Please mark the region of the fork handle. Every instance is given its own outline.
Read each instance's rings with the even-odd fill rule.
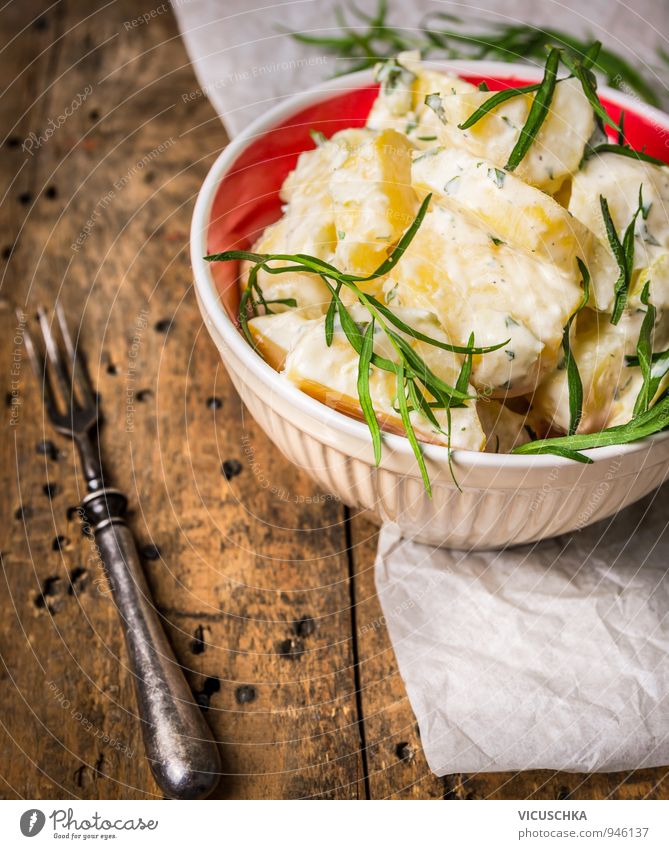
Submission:
[[[145,748],[152,772],[158,784],[168,797],[178,799],[204,798],[212,792],[221,775],[221,763],[217,746],[188,685],[158,618],[141,564],[134,538],[123,517],[127,502],[122,493],[108,488],[87,495],[82,504],[84,518],[91,526],[123,627],[135,689]]]

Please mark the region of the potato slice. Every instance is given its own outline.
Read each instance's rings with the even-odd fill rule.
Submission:
[[[624,405],[620,403],[620,394],[635,378],[638,368],[627,366],[625,356],[635,354],[643,316],[641,312],[625,315],[618,325],[611,325],[609,315],[586,309],[577,317],[571,343],[571,349],[579,371],[583,387],[583,411],[579,432],[590,433],[606,427],[617,402],[618,416],[631,418],[635,399],[628,394]],[[556,370],[546,378],[538,388],[533,399],[533,413],[539,422],[540,431],[549,428],[566,433],[569,427],[569,391],[567,373],[562,359]]]
[[[259,253],[306,253],[331,262],[336,246],[335,226],[331,207],[315,206],[311,209],[291,209],[280,219],[268,227],[252,249]],[[293,272],[275,275],[260,268],[257,278],[265,299],[269,301],[293,299],[299,308],[307,308],[315,315],[323,314],[330,300],[330,293],[320,277],[311,273]],[[272,311],[281,312],[291,307],[280,304],[272,304]],[[245,283],[250,266],[246,263],[244,278]],[[273,266],[288,265],[284,262],[273,262]]]
[[[453,211],[435,199],[413,241],[385,284],[386,298],[395,298],[399,307],[417,306],[435,314],[449,337],[464,345],[473,331],[478,346],[497,344],[510,338],[510,343],[498,351],[474,358],[472,382],[477,388],[499,397],[521,395],[532,391],[540,379],[555,367],[561,346],[563,327],[581,299],[582,293],[577,277],[508,244],[498,243],[491,233],[468,217]]]
[[[335,226],[338,240],[334,264],[342,270],[363,276],[372,273],[388,255],[397,241],[414,220],[418,207],[417,195],[411,185],[411,154],[413,147],[406,137],[393,130],[385,130],[376,135],[373,139],[353,151],[343,164],[333,172],[328,186],[333,205]]]
[[[331,347],[325,344],[324,318],[309,319],[295,311],[278,315],[261,316],[250,321],[251,331],[262,355],[276,368],[282,368],[285,377],[312,397],[357,419],[363,419],[357,395],[358,357],[340,327],[336,323]],[[396,405],[395,375],[372,366],[370,372],[370,395],[380,423],[384,429],[401,434],[404,430]],[[485,437],[478,418],[474,402],[468,402],[467,406],[452,408],[451,413],[451,447],[480,451],[484,447]],[[462,365],[462,357],[420,342],[409,341],[436,374],[452,387],[455,383]],[[443,432],[437,431],[422,413],[413,410],[409,415],[417,435],[423,441],[446,445],[448,441],[448,422],[445,410],[434,410]],[[401,312],[402,318],[413,327],[442,340],[447,339],[433,318],[420,310]],[[377,331],[374,345],[375,353],[396,361],[396,352],[383,333]],[[355,322],[369,321],[369,313],[358,304],[349,308]]]
[[[642,190],[646,218],[639,214],[635,230],[634,277],[651,278],[651,302],[660,307],[669,308],[669,276],[666,256],[669,252],[669,169],[607,152],[591,158],[573,178],[569,207],[570,212],[596,234],[605,247],[605,255],[597,263],[608,262],[609,274],[595,273],[593,295],[597,309],[607,312],[612,312],[614,300],[614,286],[619,273],[608,243],[600,202],[600,195],[606,198],[612,219],[621,239],[638,206],[640,186]],[[640,306],[641,285],[636,285],[630,293],[629,308],[635,309]]]
[[[556,192],[566,178],[577,171],[587,142],[594,130],[594,113],[577,80],[569,79],[557,83],[549,113],[528,152],[514,172],[522,180],[547,192]],[[439,145],[464,149],[473,155],[490,160],[498,169],[504,167],[526,121],[534,95],[528,94],[509,99],[468,129],[461,130],[458,125],[462,124],[492,95],[488,92],[474,91],[442,98],[437,106],[437,122],[432,119],[419,122],[416,135],[424,135],[426,129],[436,130]]]
[[[300,155],[296,168],[286,178],[281,191],[281,197],[286,202],[283,217],[266,229],[252,249],[259,253],[302,253],[312,255],[329,262],[333,261],[337,244],[334,210],[329,191],[329,180],[335,169],[346,161],[353,151],[370,140],[373,134],[363,129],[350,129],[341,131],[319,146]],[[329,290],[318,275],[297,272],[283,275],[272,275],[261,269],[258,275],[258,282],[267,301],[293,299],[299,308],[309,308],[315,316],[323,312],[330,300]],[[289,307],[277,304],[271,308],[277,313]],[[272,263],[276,266],[288,263]]]
[[[298,342],[302,335],[316,324],[320,324],[318,318],[309,317],[308,311],[292,309],[281,313],[261,315],[249,320],[249,330],[256,346],[265,361],[277,371],[282,371],[289,352]]]
[[[435,114],[424,105],[426,96],[435,92],[444,97],[476,90],[474,86],[460,78],[431,69],[422,62],[418,51],[407,51],[376,66],[376,78],[381,84],[380,92],[373,105],[367,121],[367,127],[376,130],[393,129],[406,134],[418,148],[428,147],[433,141],[439,124]]]
[[[352,128],[337,132],[328,140],[312,149],[300,154],[295,169],[286,177],[279,196],[285,203],[300,207],[316,205],[325,207],[329,205],[328,183],[332,172],[345,161],[353,151],[371,139],[373,135],[370,131],[363,128]]]
[[[497,168],[490,162],[458,149],[435,148],[414,160],[412,167],[412,182],[420,194],[431,192],[438,194],[442,204],[450,209],[470,215],[493,236],[536,258],[549,261],[568,274],[578,275],[576,256],[580,257],[587,263],[592,248],[593,234],[547,194],[524,182],[515,175]]]
[[[500,402],[490,399],[480,399],[476,405],[478,415],[486,437],[486,453],[510,453],[513,448],[531,441],[526,425],[526,418],[510,409]]]

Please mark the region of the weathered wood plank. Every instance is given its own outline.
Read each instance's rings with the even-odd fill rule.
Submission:
[[[351,523],[352,548],[355,565],[357,643],[360,659],[361,692],[369,773],[370,794],[372,798],[443,798],[444,783],[430,772],[421,749],[417,723],[410,706],[389,639],[374,583],[374,561],[378,531],[368,520],[354,517]]]
[[[187,246],[192,202],[209,165],[227,139],[205,98],[181,98],[197,86],[170,14],[163,14],[144,26],[125,28],[137,9],[131,2],[119,2],[83,22],[72,9],[57,24],[67,31],[60,58],[42,70],[42,87],[54,80],[49,109],[43,106],[34,123],[41,127],[90,85],[91,93],[29,161],[35,200],[7,271],[13,301],[51,304],[58,294],[81,335],[105,410],[102,450],[114,480],[132,499],[134,528],[141,543],[159,549],[147,551],[146,571],[178,654],[220,740],[227,774],[218,793],[235,797],[357,797],[363,789],[351,630],[349,569],[340,504],[318,498],[308,478],[288,465],[244,413],[204,330],[192,291]],[[158,792],[144,760],[120,628],[95,556],[68,509],[82,497],[73,454],[44,424],[36,384],[22,367],[22,405],[19,421],[4,449],[12,470],[15,437],[20,480],[12,480],[6,500],[11,515],[23,504],[26,519],[13,519],[3,542],[6,587],[1,650],[8,674],[4,781],[23,796],[142,797]],[[35,455],[35,444],[46,437],[59,446],[58,459]],[[2,308],[3,329],[14,326],[8,298]],[[42,491],[47,479],[57,486],[50,499]],[[5,164],[5,179],[10,181],[17,164]],[[18,70],[29,61],[25,52],[16,58]]]

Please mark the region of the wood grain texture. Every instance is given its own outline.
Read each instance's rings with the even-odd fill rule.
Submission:
[[[103,404],[102,452],[112,478],[131,498],[131,524],[144,553],[147,576],[172,643],[221,746],[225,772],[217,794],[229,798],[577,798],[669,796],[665,770],[591,777],[546,773],[434,777],[428,768],[374,591],[375,528],[315,487],[306,474],[287,463],[244,411],[204,330],[193,294],[187,247],[192,203],[208,167],[227,141],[220,123],[198,88],[169,10],[145,24],[127,26],[141,11],[129,0],[89,6],[63,1],[41,16],[44,6],[32,0],[4,7],[2,76],[11,82],[0,102],[6,129],[2,159],[0,342],[5,399],[2,438],[0,625],[0,798],[147,798],[159,793],[144,759],[122,635],[96,555],[73,510],[82,495],[75,455],[44,421],[37,383],[24,361],[13,308],[62,302],[85,348]],[[21,148],[30,133],[41,136],[52,122],[57,128],[31,152]]]

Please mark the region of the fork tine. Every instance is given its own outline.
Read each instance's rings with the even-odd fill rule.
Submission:
[[[17,309],[16,314],[23,329],[23,339],[25,348],[33,370],[37,380],[42,383],[45,403],[49,414],[52,419],[58,415],[58,411],[56,405],[52,385],[43,359],[38,354],[29,331],[28,326],[27,317],[25,313]]]
[[[76,380],[77,386],[81,394],[83,403],[90,407],[95,404],[96,400],[90,379],[82,359],[75,349],[61,304],[57,302],[55,310],[62,336],[71,364],[73,376],[73,381]]]
[[[67,376],[62,359],[60,355],[48,322],[46,311],[40,307],[37,312],[37,314],[48,358],[58,378],[65,401],[66,409],[71,409],[75,401],[72,382]]]

